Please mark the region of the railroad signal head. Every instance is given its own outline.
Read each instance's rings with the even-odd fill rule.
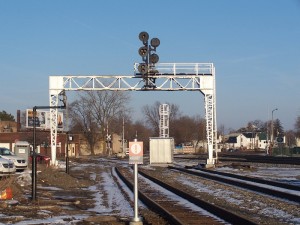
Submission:
[[[150,55],[149,59],[150,63],[154,64],[158,62],[159,60],[159,56],[156,54],[154,53]]]
[[[155,69],[155,65],[159,60],[159,56],[154,52],[156,52],[156,48],[160,45],[160,40],[157,38],[152,38],[149,45],[149,34],[144,31],[139,33],[139,40],[143,42],[143,46],[139,48],[138,52],[141,57],[142,57],[143,63],[139,63],[138,67],[138,71],[146,83],[145,86],[148,87],[154,87],[153,84],[154,83],[156,78],[151,78],[159,72]],[[153,81],[150,85],[149,80],[149,79]]]
[[[147,44],[147,42],[149,38],[149,34],[148,33],[143,31],[143,33],[142,31],[139,35],[139,39],[145,44]]]
[[[138,51],[140,56],[145,57],[147,56],[148,52],[148,47],[144,46],[143,46],[141,47],[140,47]]]
[[[147,74],[148,72],[148,65],[145,63],[140,63],[138,67],[138,71],[143,75]]]
[[[144,46],[140,47],[138,51],[139,55],[141,56],[143,61],[147,64],[148,64],[149,50],[148,42],[149,36],[149,34],[148,33],[143,31],[139,35],[139,39],[143,42]]]
[[[160,40],[158,38],[154,38],[150,40],[152,41],[150,42],[152,47],[156,48],[157,47],[160,45]]]
[[[156,52],[156,48],[160,45],[160,40],[157,38],[152,38],[150,42],[151,47],[150,45],[149,48],[150,49],[149,56],[149,63],[154,64],[156,64],[159,60],[159,56],[156,54],[151,52]]]

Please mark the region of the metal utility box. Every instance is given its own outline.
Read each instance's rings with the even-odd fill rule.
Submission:
[[[15,155],[19,156],[20,157],[24,158],[28,160],[28,159],[30,155],[30,144],[26,141],[18,141],[15,143],[14,150]]]
[[[173,163],[174,142],[174,140],[173,138],[169,138],[151,137],[149,143],[150,141],[150,164],[162,164],[167,163],[165,164],[172,163]]]

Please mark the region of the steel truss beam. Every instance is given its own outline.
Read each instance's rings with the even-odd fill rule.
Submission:
[[[206,127],[208,146],[208,151],[209,155],[208,160],[212,160],[213,158],[213,149],[209,149],[212,148],[213,148],[214,136],[214,117],[213,119],[214,113],[214,103],[213,105],[214,99],[212,94],[205,94],[205,105],[206,123]],[[209,164],[213,163],[215,162],[206,162]]]
[[[147,90],[164,91],[192,91],[201,90],[201,81],[200,76],[194,75],[175,75],[160,75],[152,76],[148,78],[143,78],[140,76],[117,76],[114,75],[110,76],[57,76],[56,78],[63,86],[56,89],[57,91],[62,89],[68,91],[93,90],[103,91],[107,90],[112,91],[143,91]],[[149,82],[149,87],[145,87],[145,80]],[[53,87],[52,90],[56,90]]]
[[[208,148],[208,157],[207,164],[214,164],[213,153],[213,145],[216,144],[216,119],[215,104],[216,106],[215,85],[215,70],[212,63],[160,63],[162,64],[157,64],[155,69],[158,71],[155,75],[147,78],[143,77],[137,73],[137,64],[134,65],[135,76],[112,75],[90,76],[50,76],[49,79],[50,106],[58,106],[58,95],[64,91],[200,91],[205,97],[205,112],[207,136]],[[51,163],[56,164],[57,125],[57,109],[51,109],[50,113],[51,141]]]

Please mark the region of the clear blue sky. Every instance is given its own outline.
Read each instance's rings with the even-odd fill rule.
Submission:
[[[280,119],[285,130],[293,129],[296,118],[300,112],[300,0],[229,0],[157,0],[149,1],[133,0],[123,1],[111,0],[107,1],[93,0],[53,0],[49,1],[31,0],[0,0],[0,76],[0,109],[15,115],[17,109],[24,110],[33,106],[49,104],[48,77],[54,75],[131,75],[133,71],[133,63],[141,61],[137,51],[141,44],[137,35],[142,31],[147,31],[151,37],[157,37],[162,41],[157,50],[161,62],[211,62],[216,66],[217,98],[217,125],[224,125],[226,129],[237,129],[256,119],[266,121],[271,118],[271,110],[278,108],[273,117]],[[183,114],[194,115],[199,114],[204,117],[204,97],[198,92],[138,92],[132,94],[132,105],[135,105],[133,115],[141,118],[140,108],[146,104],[153,104],[156,100],[178,104]]]

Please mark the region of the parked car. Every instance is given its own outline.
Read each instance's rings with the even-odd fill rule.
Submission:
[[[48,164],[49,163],[51,158],[49,156],[43,155],[39,153],[36,153],[36,159],[37,163],[44,163]],[[32,153],[31,151],[30,161],[32,162]]]
[[[228,152],[236,152],[240,150],[236,149],[230,148],[229,150],[228,148]]]
[[[24,158],[16,156],[10,149],[2,147],[0,147],[0,156],[5,159],[11,160],[14,164],[16,168],[17,171],[23,171],[27,168],[28,164],[27,160]]]
[[[16,172],[16,168],[13,162],[9,160],[5,159],[0,156],[0,177],[4,175],[13,174]]]

